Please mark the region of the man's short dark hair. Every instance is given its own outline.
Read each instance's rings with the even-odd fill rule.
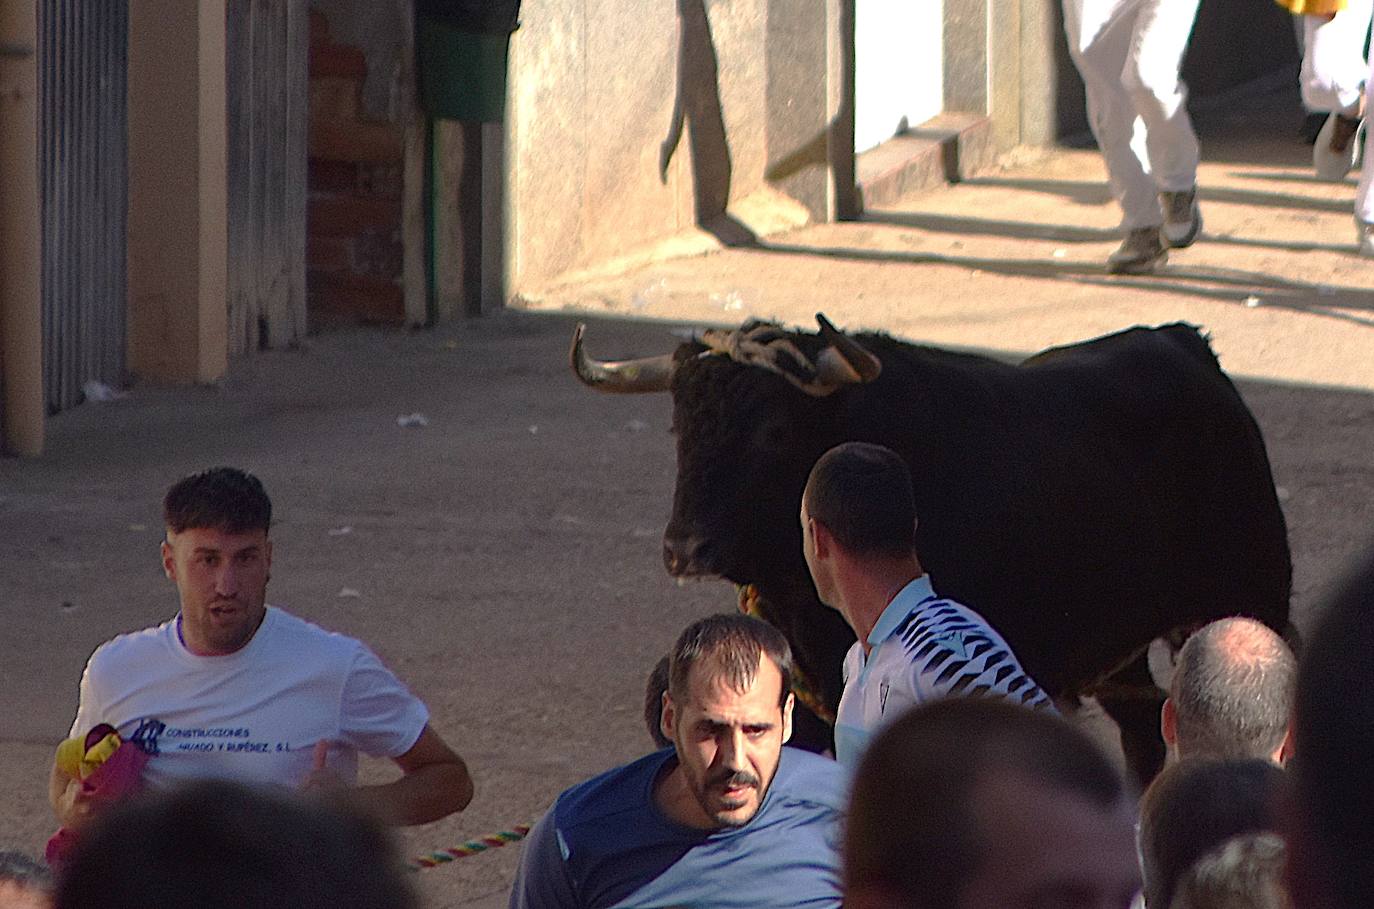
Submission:
[[[662,696],[668,689],[670,657],[665,655],[655,665],[646,682],[644,705],[644,718],[647,730],[656,747],[660,749],[671,747],[673,743],[662,731]]]
[[[270,529],[272,505],[261,482],[253,475],[233,467],[216,467],[187,477],[174,484],[167,492],[163,504],[164,524],[168,530],[178,533],[188,529],[213,529],[235,534]]]
[[[909,711],[879,733],[864,754],[854,779],[843,854],[848,887],[874,888],[893,895],[914,909],[944,909],[958,904],[961,889],[976,873],[990,844],[986,843],[973,807],[978,786],[998,772],[1010,772],[1080,798],[1109,812],[1123,803],[1127,792],[1117,771],[1089,738],[1057,716],[994,700],[959,698],[938,701]]]
[[[1275,833],[1245,834],[1228,840],[1196,861],[1180,879],[1167,909],[1288,909],[1291,905],[1283,880],[1286,850],[1283,838]]]
[[[1237,617],[1212,622],[1192,635],[1179,652],[1170,696],[1174,704],[1181,754],[1218,758],[1269,757],[1282,745],[1291,719],[1297,664],[1291,650],[1277,634],[1253,619]]]
[[[1148,906],[1167,907],[1184,873],[1205,854],[1232,837],[1249,833],[1277,832],[1280,828],[1278,811],[1287,783],[1285,772],[1265,759],[1228,760],[1184,759],[1166,768],[1153,782],[1141,800],[1139,843]]]
[[[778,705],[784,705],[791,690],[792,657],[790,648],[784,636],[767,622],[738,613],[725,613],[709,616],[695,622],[681,633],[669,657],[668,692],[676,703],[687,703],[690,673],[697,663],[705,663],[732,688],[743,691],[753,684],[762,656],[766,655],[780,672],[782,682]]]
[[[864,556],[902,557],[911,555],[915,547],[916,514],[911,476],[906,463],[892,450],[879,445],[851,441],[830,449],[813,465],[805,490],[805,501],[808,515],[827,529],[846,550]]]
[[[387,833],[370,819],[284,791],[267,791],[221,781],[200,781],[169,791],[138,796],[100,816],[83,836],[59,878],[54,909],[227,909],[250,906],[260,909],[295,909],[302,906],[327,906],[333,909],[413,909],[417,903]]]
[[[1374,906],[1374,784],[1367,769],[1374,766],[1374,690],[1370,678],[1371,655],[1374,651],[1374,560],[1358,571],[1326,606],[1305,648],[1298,676],[1294,726],[1294,756],[1291,763],[1302,832],[1319,854],[1310,857],[1331,888],[1332,905],[1346,909]]]

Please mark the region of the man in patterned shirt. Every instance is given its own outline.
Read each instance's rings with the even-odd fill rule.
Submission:
[[[878,728],[910,706],[950,696],[997,697],[1031,707],[1053,709],[1050,699],[1024,671],[1007,643],[972,609],[937,595],[915,552],[916,517],[910,474],[904,461],[889,448],[865,443],[845,443],[826,452],[812,469],[803,496],[800,515],[804,555],[821,601],[840,612],[859,638],[846,656],[844,671],[845,686],[835,725],[836,757],[845,765],[855,767],[868,739]]]

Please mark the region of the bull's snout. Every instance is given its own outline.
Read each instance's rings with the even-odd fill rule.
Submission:
[[[664,536],[663,557],[666,570],[671,576],[679,578],[697,577],[717,574],[711,563],[714,548],[707,539],[696,536],[682,537]]]

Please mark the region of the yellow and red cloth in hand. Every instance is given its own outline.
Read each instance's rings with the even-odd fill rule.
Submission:
[[[58,747],[55,758],[58,768],[75,780],[79,780],[86,798],[98,803],[113,802],[136,790],[141,785],[142,771],[150,756],[135,742],[124,742],[112,725],[103,723],[96,726],[85,735],[66,739]],[[50,865],[60,864],[68,855],[76,840],[76,832],[64,827],[58,830],[48,842],[44,855]]]
[[[1332,15],[1341,11],[1346,7],[1346,0],[1274,0],[1280,5],[1295,15]]]

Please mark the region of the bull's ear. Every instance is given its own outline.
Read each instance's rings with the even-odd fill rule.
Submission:
[[[874,381],[881,374],[882,366],[881,361],[857,342],[835,328],[823,313],[815,313],[820,330],[820,335],[827,345],[818,356],[816,364],[818,373],[822,381],[837,384],[862,384]]]

